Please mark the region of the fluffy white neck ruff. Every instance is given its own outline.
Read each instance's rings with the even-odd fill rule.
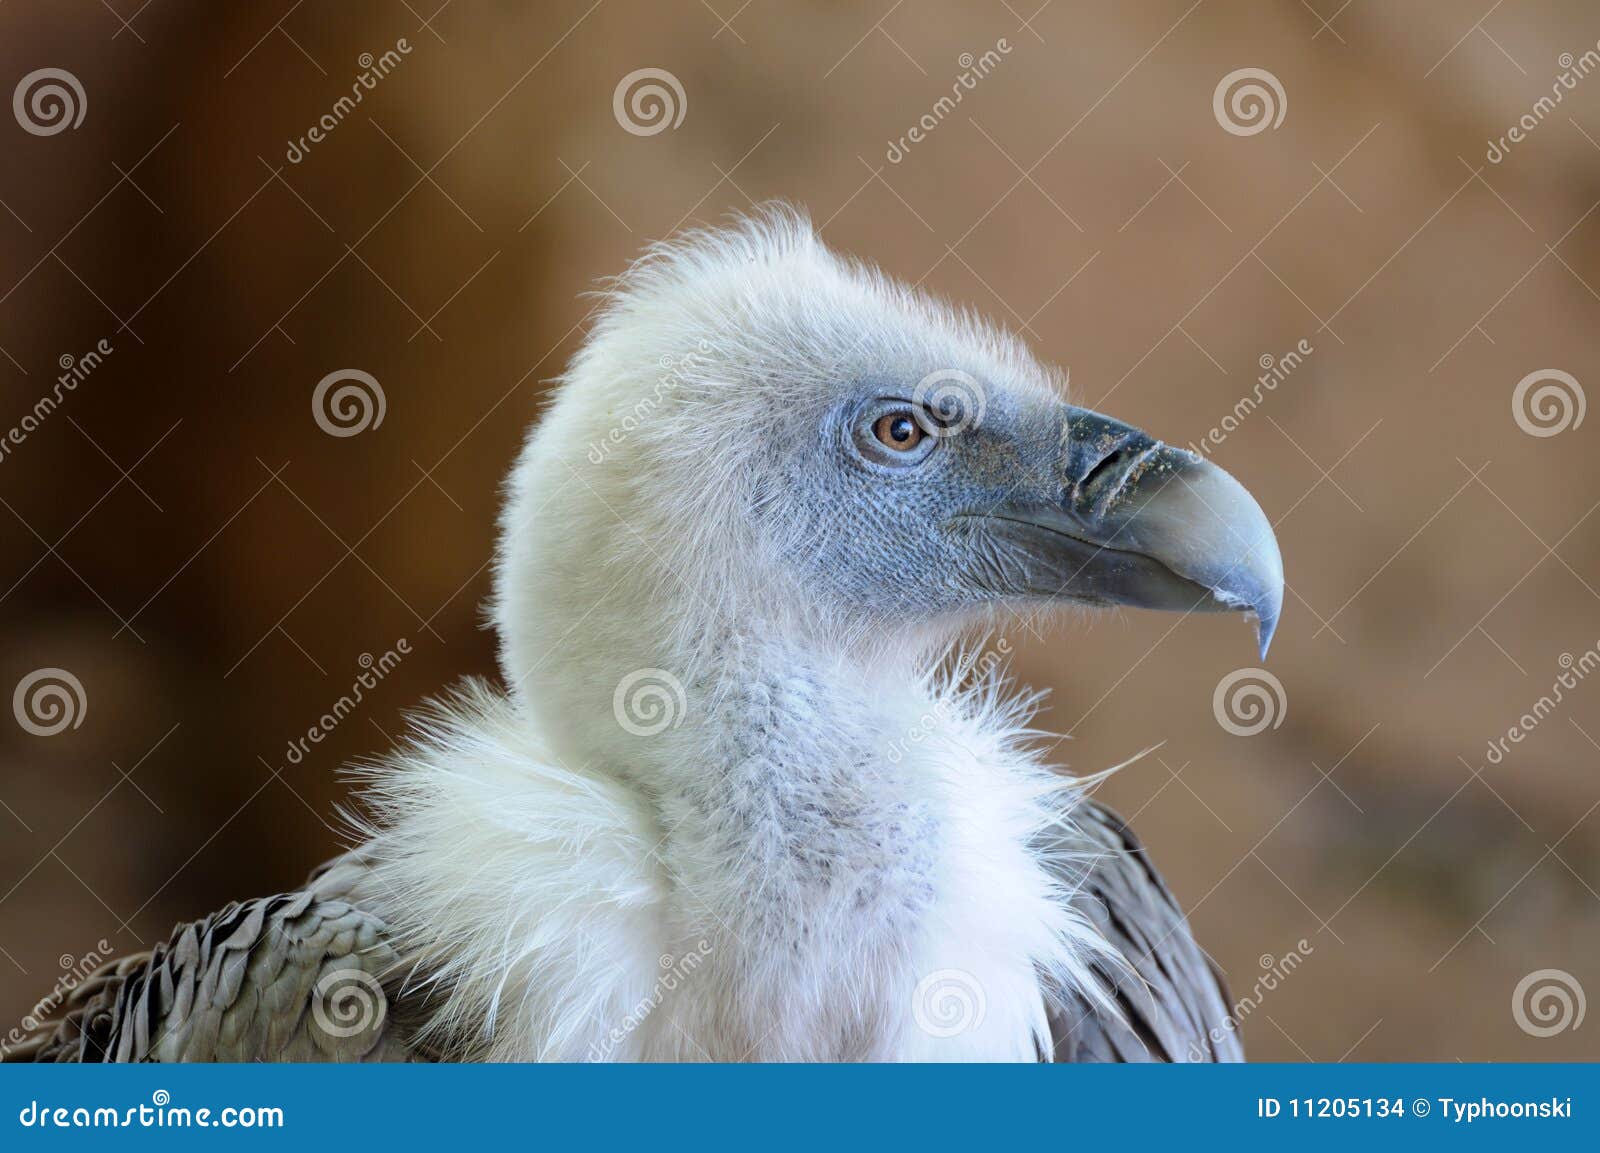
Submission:
[[[730,640],[718,680],[686,689],[685,724],[649,737],[681,771],[661,773],[650,788],[556,758],[521,703],[472,684],[425,723],[417,743],[374,772],[365,898],[383,911],[412,967],[411,988],[432,993],[428,1036],[453,1056],[505,1060],[558,1059],[1034,1060],[1051,1049],[1045,1010],[1049,987],[1094,988],[1085,963],[1105,948],[1031,847],[1041,826],[1068,818],[1071,784],[1037,765],[1022,746],[1025,717],[1000,697],[992,678],[963,693],[924,681],[911,686],[810,668],[763,644]]]

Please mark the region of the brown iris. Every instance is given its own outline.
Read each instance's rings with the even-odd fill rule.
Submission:
[[[917,447],[926,435],[923,429],[909,414],[902,412],[891,412],[881,416],[874,422],[873,433],[876,439],[885,446],[898,452],[907,452]]]

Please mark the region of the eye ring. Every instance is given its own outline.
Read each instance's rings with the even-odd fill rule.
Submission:
[[[876,441],[892,452],[905,454],[915,451],[928,435],[910,412],[903,410],[892,410],[879,415],[872,425],[872,435]]]

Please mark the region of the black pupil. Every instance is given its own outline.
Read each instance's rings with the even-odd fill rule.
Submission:
[[[911,439],[914,433],[914,422],[907,416],[902,415],[892,418],[888,430],[891,438],[894,442],[903,444]]]

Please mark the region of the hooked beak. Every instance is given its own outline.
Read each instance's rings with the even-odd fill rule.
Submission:
[[[1264,660],[1281,612],[1283,588],[1282,562],[1271,524],[1253,496],[1226,472],[1198,455],[1160,443],[1137,429],[1085,409],[1062,405],[1060,450],[1049,498],[1009,501],[986,516],[994,529],[1022,547],[1028,555],[1028,593],[1085,602],[1182,611],[1239,611],[1255,616],[1260,655]]]

